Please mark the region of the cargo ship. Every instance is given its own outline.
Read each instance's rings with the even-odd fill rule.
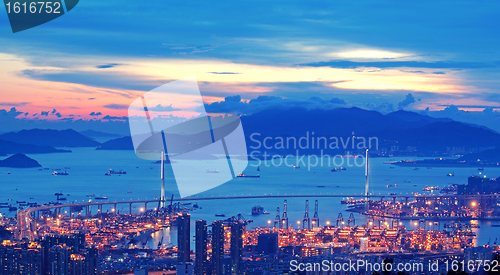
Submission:
[[[248,175],[241,173],[237,175],[237,177],[242,178],[260,178],[260,175]]]
[[[264,213],[264,208],[259,205],[252,207],[252,215],[259,215]]]

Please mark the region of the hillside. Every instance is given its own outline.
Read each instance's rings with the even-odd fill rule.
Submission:
[[[1,140],[0,138],[0,155],[14,154],[18,153],[31,154],[56,153],[60,153],[71,152],[70,150],[57,149],[53,147],[49,146],[41,146],[30,144],[21,144],[16,142]]]
[[[30,158],[23,154],[16,154],[11,156],[4,160],[0,161],[0,167],[21,168],[28,168],[41,167],[41,165],[35,160]]]
[[[0,139],[13,142],[25,144],[32,144],[40,146],[65,147],[96,147],[101,144],[89,138],[84,136],[76,131],[71,129],[63,130],[53,130],[33,129],[31,130],[24,130],[17,132],[12,132],[0,135]]]

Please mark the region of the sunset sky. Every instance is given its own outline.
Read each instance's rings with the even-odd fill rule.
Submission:
[[[301,1],[180,1],[82,0],[75,8],[65,15],[43,25],[17,33],[12,33],[5,9],[0,9],[0,111],[0,115],[18,119],[63,121],[112,118],[126,116],[128,106],[135,98],[156,87],[177,79],[195,75],[206,103],[221,102],[226,97],[239,95],[245,109],[231,110],[237,113],[249,113],[261,110],[257,98],[275,102],[266,106],[302,106],[313,108],[358,107],[385,113],[402,109],[486,125],[500,132],[500,21],[500,3],[492,1],[479,2],[461,1],[376,1],[329,1],[309,3]],[[213,104],[212,109],[233,106],[229,103]],[[17,112],[7,113],[14,106]]]

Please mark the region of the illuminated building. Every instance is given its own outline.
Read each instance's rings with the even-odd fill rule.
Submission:
[[[207,226],[206,221],[202,220],[196,220],[196,243],[195,274],[198,275],[203,275],[207,273]]]
[[[242,274],[242,268],[241,268],[243,252],[243,241],[244,227],[245,227],[244,223],[235,222],[230,225],[231,229],[231,243],[230,253],[232,265],[232,274],[238,275]]]
[[[222,260],[224,257],[224,226],[222,221],[216,221],[212,223],[212,240],[211,244],[212,248],[212,255],[211,259],[212,265],[212,275],[222,275]]]

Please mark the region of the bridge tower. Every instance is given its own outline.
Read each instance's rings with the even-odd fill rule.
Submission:
[[[163,151],[161,151],[161,189],[160,200],[159,204],[158,211],[165,208],[165,182],[164,177],[165,179],[164,172],[164,164],[165,152]]]
[[[367,211],[369,207],[369,199],[368,195],[369,191],[369,164],[368,155],[369,149],[366,149],[365,164],[365,206]]]
[[[319,218],[318,211],[319,209],[318,200],[315,200],[315,211],[312,221],[312,227],[314,228],[315,224],[318,227],[320,227],[319,222]]]
[[[306,228],[306,224],[307,222],[307,229],[310,230],[310,219],[308,214],[309,208],[309,202],[310,201],[306,200],[305,211],[305,213],[302,223],[303,230],[304,229]]]
[[[276,216],[274,220],[274,228],[281,228],[280,221],[280,214],[279,207],[277,207],[277,211]]]
[[[287,208],[287,201],[285,198],[284,203],[284,207],[283,211],[284,211],[281,219],[280,228],[283,228],[288,229],[289,224],[288,226]]]

